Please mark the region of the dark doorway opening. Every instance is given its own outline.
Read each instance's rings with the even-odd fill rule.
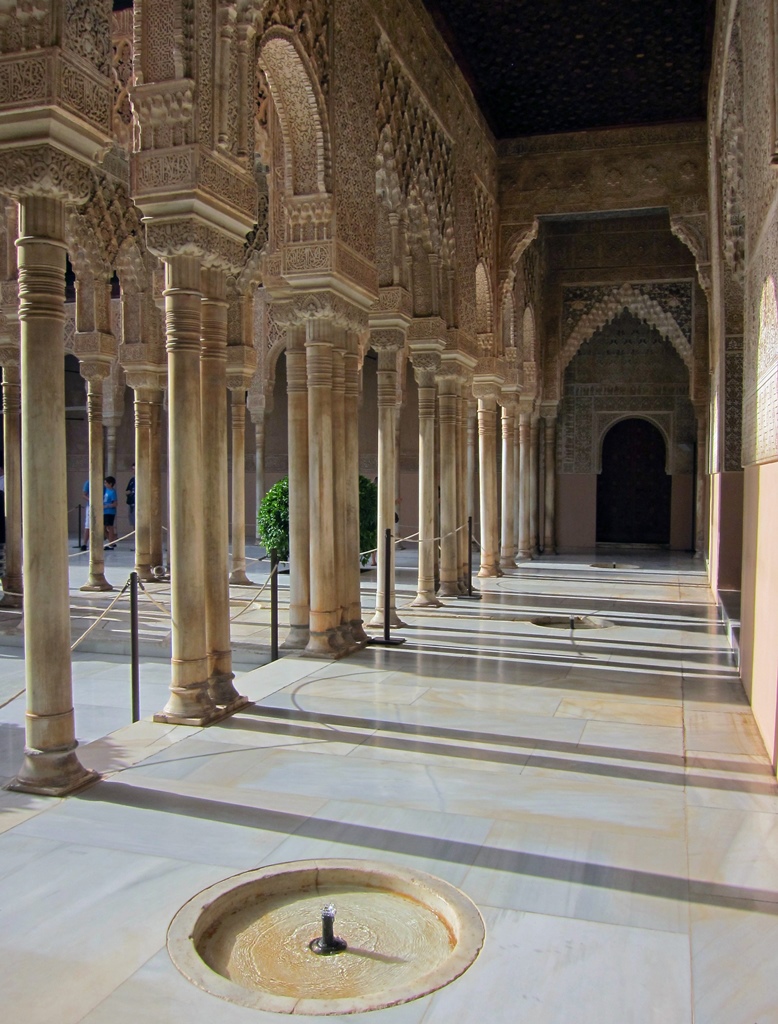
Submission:
[[[660,430],[647,421],[639,418],[630,418],[617,422],[604,437],[602,452],[602,469],[597,482],[597,501],[596,540],[603,543],[670,544],[671,477],[666,472],[666,445]]]

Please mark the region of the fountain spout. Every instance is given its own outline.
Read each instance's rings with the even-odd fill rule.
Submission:
[[[322,924],[322,935],[310,942],[309,947],[317,955],[331,955],[342,952],[347,949],[347,943],[342,939],[334,935],[334,921],[336,914],[335,906],[331,902],[323,907],[321,916]]]

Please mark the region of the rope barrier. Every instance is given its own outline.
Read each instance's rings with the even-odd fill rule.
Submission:
[[[75,650],[80,644],[92,631],[99,623],[110,612],[127,590],[129,586],[129,580],[127,580],[121,590],[111,602],[110,604],[75,642],[70,647],[71,652]]]
[[[264,584],[259,589],[249,603],[243,608],[230,618],[230,622],[236,621],[238,617],[246,613],[258,599],[266,588],[270,583],[273,577],[277,575],[278,569],[276,565],[272,570]]]
[[[157,601],[153,595],[147,590],[143,582],[139,578],[138,584],[139,588],[158,609],[165,615],[169,617],[171,614],[171,609],[166,607]]]

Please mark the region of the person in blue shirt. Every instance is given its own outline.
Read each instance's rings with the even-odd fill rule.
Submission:
[[[106,549],[113,550],[116,546],[116,539],[115,520],[117,508],[117,494],[115,488],[116,479],[112,476],[107,476],[104,482],[104,493],[103,500],[104,522],[107,542]]]

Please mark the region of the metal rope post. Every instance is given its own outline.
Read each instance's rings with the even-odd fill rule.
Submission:
[[[138,607],[138,574],[134,569],[130,575],[130,608],[131,630],[131,687],[132,721],[134,723],[140,720],[140,695],[139,672],[139,630]]]
[[[390,637],[390,609],[389,605],[391,582],[392,532],[388,527],[385,532],[384,565],[384,613],[383,638],[370,638],[369,643],[373,645],[392,646],[398,646],[406,642],[406,637]]]
[[[271,658],[271,662],[278,660],[278,567],[278,555],[276,551],[271,551]]]
[[[467,582],[468,590],[467,594],[459,595],[460,599],[464,599],[481,600],[481,595],[473,591],[472,581],[473,575],[473,562],[472,558],[473,538],[473,521],[472,516],[468,516],[468,540],[467,544],[468,550],[468,578]]]

